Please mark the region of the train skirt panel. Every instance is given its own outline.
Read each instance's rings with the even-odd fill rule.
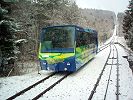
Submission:
[[[43,61],[41,58],[40,62],[41,68],[42,70],[46,70],[61,71],[70,71],[71,72],[76,71],[75,57],[73,53],[69,54],[70,53],[65,54],[67,53],[63,54],[59,54],[57,55],[53,54],[54,56],[51,55],[51,59],[50,56],[48,57],[43,58]]]
[[[76,71],[86,63],[93,58],[94,58],[94,57],[96,54],[96,48],[94,49],[95,48],[90,49],[86,49],[83,47],[79,47],[77,48],[76,49],[76,53],[52,53],[54,54],[50,53],[40,53],[40,57],[41,57],[40,61],[41,69],[44,70],[51,70],[56,72],[61,71],[67,71],[72,72]]]

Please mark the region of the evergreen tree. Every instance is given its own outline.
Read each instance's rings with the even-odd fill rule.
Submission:
[[[14,66],[12,66],[14,63],[16,57],[15,56],[16,52],[15,52],[17,49],[15,45],[15,34],[17,31],[17,25],[18,24],[14,23],[14,19],[9,16],[11,13],[11,4],[15,1],[13,0],[1,0],[0,3],[0,60],[1,58],[0,63],[0,72],[2,72],[0,73],[7,72]]]
[[[123,32],[125,33],[125,37],[124,35],[125,39],[128,41],[128,45],[133,51],[133,0],[130,0],[129,3],[128,10],[125,11],[125,16],[123,22],[123,29],[124,31]]]

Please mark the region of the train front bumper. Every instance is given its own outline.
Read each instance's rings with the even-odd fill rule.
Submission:
[[[59,71],[67,71],[71,72],[76,71],[75,57],[71,57],[67,59],[62,62],[60,62],[53,64],[48,64],[47,61],[43,60],[40,60],[40,65],[42,70],[50,70],[58,72]]]

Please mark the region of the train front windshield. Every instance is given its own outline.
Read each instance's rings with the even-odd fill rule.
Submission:
[[[75,31],[75,27],[66,26],[62,27],[64,26],[60,27],[49,27],[45,29],[42,31],[41,40],[41,52],[74,52],[74,43]]]

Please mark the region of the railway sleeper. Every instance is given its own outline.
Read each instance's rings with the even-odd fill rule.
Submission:
[[[118,63],[112,64],[107,63],[106,65],[122,65]]]
[[[120,87],[120,85],[117,86],[116,84],[116,87]]]
[[[121,93],[114,93],[117,95],[121,95]]]
[[[108,59],[118,59],[114,57],[110,58]]]

